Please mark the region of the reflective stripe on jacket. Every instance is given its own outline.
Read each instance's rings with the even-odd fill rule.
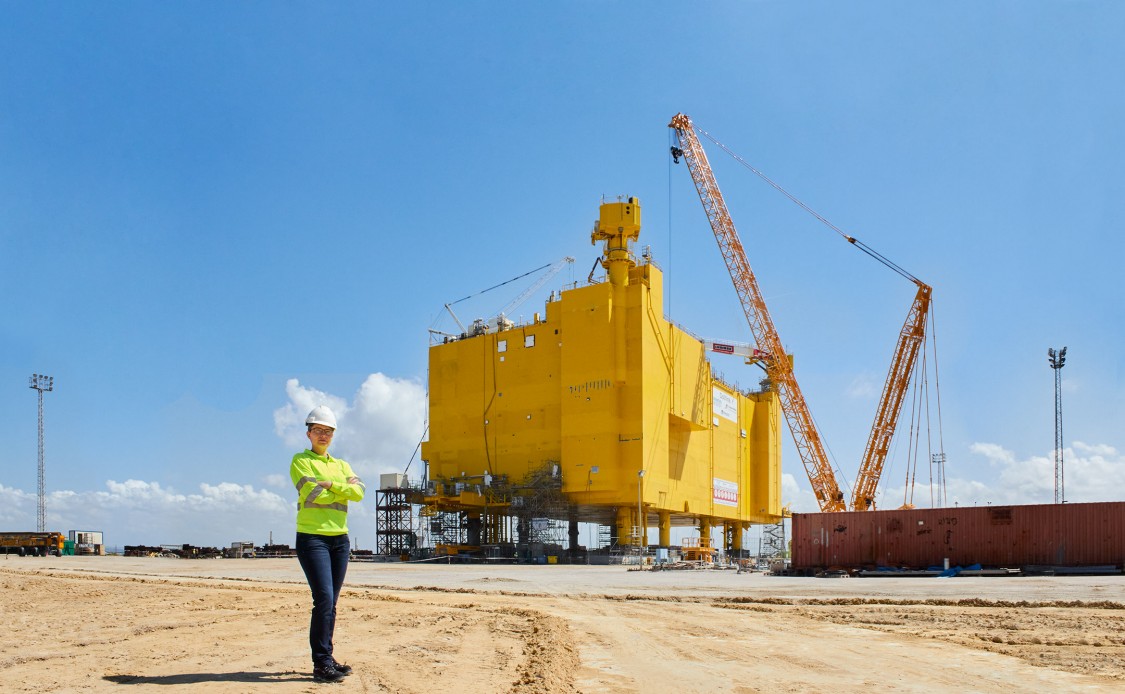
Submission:
[[[365,485],[355,474],[347,462],[327,455],[320,456],[309,449],[295,455],[292,460],[290,474],[298,495],[297,508],[297,532],[325,535],[338,535],[347,533],[347,519],[348,501],[361,501],[365,494]],[[332,481],[332,488],[327,490],[317,484],[318,481]]]

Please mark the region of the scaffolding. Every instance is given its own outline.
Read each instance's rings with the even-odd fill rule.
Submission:
[[[615,536],[616,526],[612,524],[598,524],[597,545],[593,549],[597,549],[610,548],[617,543]]]
[[[429,518],[429,533],[435,547],[442,545],[451,547],[460,546],[466,544],[466,524],[460,511],[434,511]]]
[[[506,475],[467,475],[431,482],[424,490],[415,490],[402,501],[421,505],[420,524],[438,556],[457,556],[491,559],[532,559],[561,554],[570,534],[574,534],[572,545],[576,543],[578,518],[576,509],[563,494],[561,476],[557,462],[548,462],[527,472],[521,480],[514,482]],[[399,523],[409,522],[405,517]]]
[[[552,553],[547,550],[555,548],[561,549],[569,527],[566,520],[570,517],[569,503],[561,492],[562,484],[557,463],[549,463],[530,472],[525,482],[513,491],[512,508],[516,520],[519,543],[518,551],[526,551],[529,557]]]
[[[409,554],[416,545],[416,537],[413,530],[413,515],[409,489],[403,488],[378,489],[376,500],[376,553],[382,555],[400,555]]]
[[[788,554],[786,547],[786,535],[784,521],[773,524],[762,525],[762,533],[759,546],[759,560],[767,564],[773,561],[786,558]]]

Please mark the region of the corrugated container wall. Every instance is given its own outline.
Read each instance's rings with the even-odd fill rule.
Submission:
[[[885,567],[922,569],[941,565],[946,558],[951,566],[980,564],[985,567],[1018,568],[1028,566],[1122,566],[1125,561],[1125,502],[969,507],[810,514],[793,514],[792,566],[799,571],[833,568],[854,569]]]

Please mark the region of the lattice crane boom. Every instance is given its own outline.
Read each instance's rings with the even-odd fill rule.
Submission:
[[[674,130],[679,146],[674,153],[684,158],[717,241],[756,344],[767,352],[766,369],[778,395],[784,415],[821,510],[826,512],[846,510],[846,505],[820,438],[779,336],[771,318],[712,170],[689,117],[682,113],[676,115],[668,126]]]
[[[926,325],[930,304],[932,288],[924,283],[915,279],[918,289],[899,336],[860,467],[860,471],[853,490],[852,510],[859,511],[873,509],[875,505],[875,494],[892,439],[896,430],[898,418],[916,366],[918,354],[926,340]]]
[[[541,288],[552,278],[566,266],[575,262],[574,257],[566,256],[561,259],[550,266],[544,274],[540,277],[530,286],[498,312],[498,316],[502,318],[509,315],[520,306],[532,295]]]

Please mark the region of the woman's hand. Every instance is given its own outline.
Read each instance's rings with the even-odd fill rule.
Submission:
[[[332,482],[328,480],[317,481],[317,486],[321,487],[329,491],[332,487]]]

